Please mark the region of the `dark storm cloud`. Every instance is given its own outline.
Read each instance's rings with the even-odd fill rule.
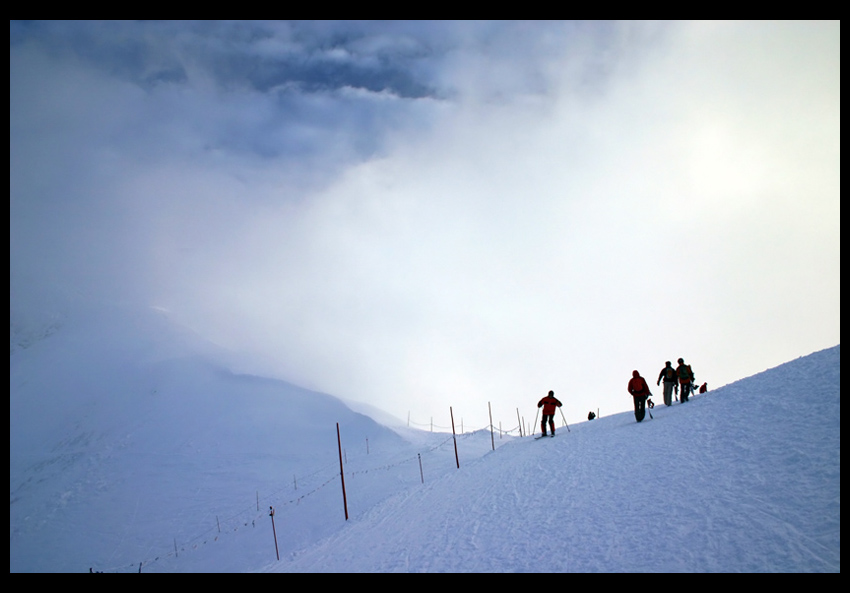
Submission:
[[[434,74],[440,61],[426,35],[404,23],[386,30],[381,24],[357,23],[221,22],[14,22],[10,22],[10,50],[56,68],[55,79],[35,82],[44,87],[36,101],[39,107],[91,128],[80,135],[80,154],[99,141],[121,145],[121,152],[146,161],[189,157],[219,163],[223,157],[274,159],[277,167],[289,171],[291,187],[326,185],[348,165],[381,155],[387,133],[407,129],[416,134],[427,127],[434,114],[419,102],[440,101]],[[101,113],[84,104],[85,83],[93,91],[88,99]],[[37,126],[37,117],[22,117],[20,121]],[[21,136],[33,138],[33,129],[20,129]],[[33,80],[19,59],[21,75]],[[17,89],[12,89],[12,103],[17,102]],[[67,78],[79,72],[77,84]],[[120,121],[109,115],[123,111]]]
[[[200,68],[224,88],[246,87],[264,93],[280,87],[296,88],[305,93],[327,92],[348,87],[376,92],[386,92],[405,98],[420,98],[436,95],[436,88],[421,76],[423,70],[415,64],[431,54],[426,46],[406,38],[376,46],[364,41],[371,38],[368,31],[338,30],[326,38],[309,23],[101,22],[11,22],[10,27],[10,43],[14,46],[36,38],[56,52],[68,52],[93,65],[106,74],[127,80],[146,88],[164,83],[179,84],[188,82],[187,67]]]
[[[10,45],[15,46],[34,40],[46,46],[56,55],[72,55],[96,67],[104,73],[122,79],[131,81],[145,88],[149,88],[159,83],[185,83],[188,77],[177,56],[163,50],[162,41],[170,36],[166,30],[148,30],[151,34],[141,35],[138,24],[123,22],[51,22],[35,21],[26,23],[10,22]]]
[[[246,84],[262,93],[281,88],[293,88],[305,93],[320,93],[346,88],[363,89],[374,92],[387,92],[402,98],[419,98],[435,96],[437,91],[431,86],[414,78],[412,69],[403,64],[394,63],[379,56],[369,62],[357,61],[349,53],[349,48],[343,44],[319,48],[306,48],[294,55],[274,56],[239,53],[222,55],[211,66],[211,70],[223,86]]]

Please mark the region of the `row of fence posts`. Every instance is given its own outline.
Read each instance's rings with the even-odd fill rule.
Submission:
[[[523,431],[523,426],[524,420],[520,416],[518,408],[516,409],[520,436],[524,436]],[[490,427],[492,432],[494,428],[492,418],[491,404],[488,401],[488,409],[490,417]],[[434,432],[434,426],[433,417],[430,417],[430,432]],[[461,417],[460,421],[461,433],[464,434],[463,420]],[[407,426],[410,427],[411,423],[410,412],[408,412]],[[501,420],[500,422],[500,438],[502,437]]]
[[[341,485],[343,497],[344,514],[347,522],[349,518],[344,477],[344,468],[343,461],[347,462],[347,454],[344,457],[339,427],[339,423],[336,423],[340,468]],[[453,411],[450,406],[450,414],[453,442],[456,462],[456,466],[459,470],[459,460]],[[277,560],[280,560],[274,517],[275,513],[274,506],[269,506],[269,515],[272,523],[273,535]],[[491,403],[488,401],[488,410],[490,422],[491,442],[491,448],[495,451],[494,427],[492,417]],[[528,432],[523,433],[524,418],[520,416],[519,409],[517,408],[517,415],[520,437],[527,436]],[[424,484],[424,475],[421,454],[417,453],[417,457],[419,465],[421,483]],[[293,475],[293,486],[297,491],[297,476]],[[218,516],[216,516],[217,530],[221,533],[221,528]],[[569,426],[564,415],[561,410],[563,421],[569,432]],[[366,446],[367,456],[370,452],[368,437],[366,440]],[[259,493],[257,490],[256,497],[257,510],[259,510]],[[178,551],[176,540],[174,539],[175,557]],[[431,430],[433,433],[433,417],[431,417]],[[503,433],[500,421],[500,440]],[[408,413],[408,426],[410,426],[410,413]],[[141,572],[142,562],[137,569]],[[534,426],[538,419],[536,414]],[[89,572],[95,572],[91,568]]]
[[[347,504],[347,498],[344,477],[344,459],[339,426],[339,423],[336,423],[340,469],[341,484],[345,519],[349,519]],[[450,407],[450,413],[452,433],[457,470],[459,468],[459,460],[454,420],[452,407]],[[274,507],[270,506],[269,511],[269,515],[271,519],[277,560],[280,560],[274,520],[275,512]],[[494,428],[492,417],[492,410],[490,402],[488,402],[488,409],[490,421],[491,443],[492,450],[495,450]],[[517,414],[519,425],[520,437],[525,436],[523,433],[523,424],[524,420],[520,415],[517,407]],[[419,464],[421,483],[424,484],[424,474],[422,466],[421,454],[418,453],[417,456]],[[562,418],[569,433],[571,431],[562,410],[561,412]],[[367,437],[366,442],[367,455],[369,453],[369,446]],[[297,490],[297,482],[295,476],[293,477],[295,487]],[[259,509],[259,493],[257,493],[257,504]],[[433,416],[431,422],[431,429],[433,433]],[[408,413],[408,427],[410,424],[410,416]],[[536,426],[537,418],[536,414],[534,423]],[[502,434],[500,422],[500,439]]]
[[[347,504],[347,500],[344,477],[343,452],[341,445],[341,440],[339,427],[339,423],[336,423],[336,429],[337,433],[340,470],[341,483],[343,499],[344,511],[346,522],[349,518]],[[271,519],[277,560],[280,561],[278,544],[276,534],[276,530],[274,518],[275,514],[275,510],[273,506],[269,506],[269,515]],[[367,455],[368,453],[368,438],[367,440]],[[421,471],[421,457],[420,459],[420,473]]]
[[[521,437],[528,436],[536,431],[537,418],[539,410],[536,412],[535,421],[531,426],[525,426],[525,419],[520,414],[517,407],[517,415],[519,435]],[[492,412],[490,402],[488,402],[488,409],[490,417],[490,428],[492,436],[495,429],[492,418]],[[569,430],[569,426],[563,413],[559,407],[565,427]],[[434,427],[433,416],[430,419],[430,431],[434,432]],[[408,414],[407,427],[411,426],[410,411]],[[463,420],[461,417],[461,433],[464,434],[463,424]],[[500,439],[502,438],[503,432],[500,421]],[[599,409],[597,408],[596,418],[599,418]],[[452,419],[452,428],[454,433],[454,423]],[[493,441],[492,447],[494,451],[495,446]],[[367,443],[367,452],[368,450],[368,441]]]
[[[347,496],[345,487],[344,472],[344,464],[343,449],[341,445],[341,437],[338,421],[336,427],[340,468],[340,473],[343,502],[345,519],[349,521],[349,515],[347,505]],[[280,561],[278,544],[276,534],[276,529],[274,519],[275,513],[274,506],[269,506],[269,515],[271,519],[277,560]],[[459,470],[459,460],[454,423],[453,411],[450,406],[450,414],[452,422],[452,427],[456,465]],[[424,474],[422,466],[421,456],[418,452],[417,456],[419,463],[420,475],[421,483],[424,483]],[[368,441],[367,437],[367,455],[369,452]],[[491,438],[492,436],[492,425],[491,427]]]

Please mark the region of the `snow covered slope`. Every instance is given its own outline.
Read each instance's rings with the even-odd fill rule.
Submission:
[[[556,439],[495,438],[495,452],[487,430],[458,436],[458,470],[451,435],[384,426],[333,398],[279,381],[235,373],[224,362],[227,355],[154,310],[132,312],[98,308],[82,315],[52,316],[33,331],[13,323],[10,344],[10,571],[134,572],[253,571],[840,571],[840,347],[824,350],[668,408],[658,405],[641,425],[626,412],[560,429]],[[335,424],[340,423],[349,520],[344,515]],[[273,505],[280,562],[276,558],[269,507]]]
[[[105,310],[63,320],[58,329],[13,351],[10,364],[10,571],[52,571],[123,570],[153,563],[158,570],[244,570],[268,559],[271,536],[256,546],[240,545],[225,535],[262,517],[266,528],[270,496],[282,490],[298,495],[338,472],[336,422],[348,441],[390,448],[404,443],[396,433],[349,409],[340,400],[279,381],[236,374],[216,362],[222,353],[185,329],[173,326],[162,312]],[[303,538],[327,534],[337,523],[305,521]],[[204,540],[227,540],[210,554],[178,554]],[[264,553],[251,560],[255,547]]]
[[[436,481],[401,494],[375,508],[329,539],[267,569],[280,571],[840,571],[840,346],[791,362],[672,407],[657,406],[641,425],[630,414],[620,414],[564,429],[553,439],[514,441]]]

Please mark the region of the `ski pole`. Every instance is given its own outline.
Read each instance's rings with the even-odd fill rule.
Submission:
[[[571,432],[568,424],[563,413],[563,412],[559,406],[559,411],[561,412],[562,418],[564,421],[564,423],[568,430],[568,432]]]

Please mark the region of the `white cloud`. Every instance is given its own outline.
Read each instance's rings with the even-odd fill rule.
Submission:
[[[412,56],[413,77],[398,88],[434,88],[440,97],[412,99],[347,83],[332,92],[212,88],[191,82],[141,91],[86,69],[84,90],[110,106],[105,123],[87,107],[59,110],[37,143],[24,141],[43,107],[24,103],[38,73],[49,90],[68,67],[13,47],[11,108],[12,123],[12,253],[25,265],[29,251],[19,246],[22,210],[41,231],[53,229],[32,202],[41,141],[55,147],[45,169],[57,176],[75,154],[84,156],[66,185],[76,194],[115,195],[114,204],[84,201],[95,236],[133,237],[118,242],[111,267],[88,266],[115,282],[144,277],[144,295],[214,338],[265,359],[262,367],[313,388],[374,402],[403,418],[408,408],[421,418],[463,406],[485,413],[487,400],[512,408],[553,389],[565,396],[568,413],[582,418],[590,408],[625,409],[630,403],[624,387],[634,367],[651,379],[664,362],[683,355],[709,384],[723,383],[839,341],[840,135],[838,24],[702,24],[626,25],[448,25],[431,24],[393,37],[363,33],[325,52]],[[291,32],[251,42],[267,56],[294,41]],[[51,257],[70,270],[79,263],[56,254],[85,235],[73,228]],[[110,172],[92,163],[110,153]],[[100,129],[93,147],[83,131]]]

